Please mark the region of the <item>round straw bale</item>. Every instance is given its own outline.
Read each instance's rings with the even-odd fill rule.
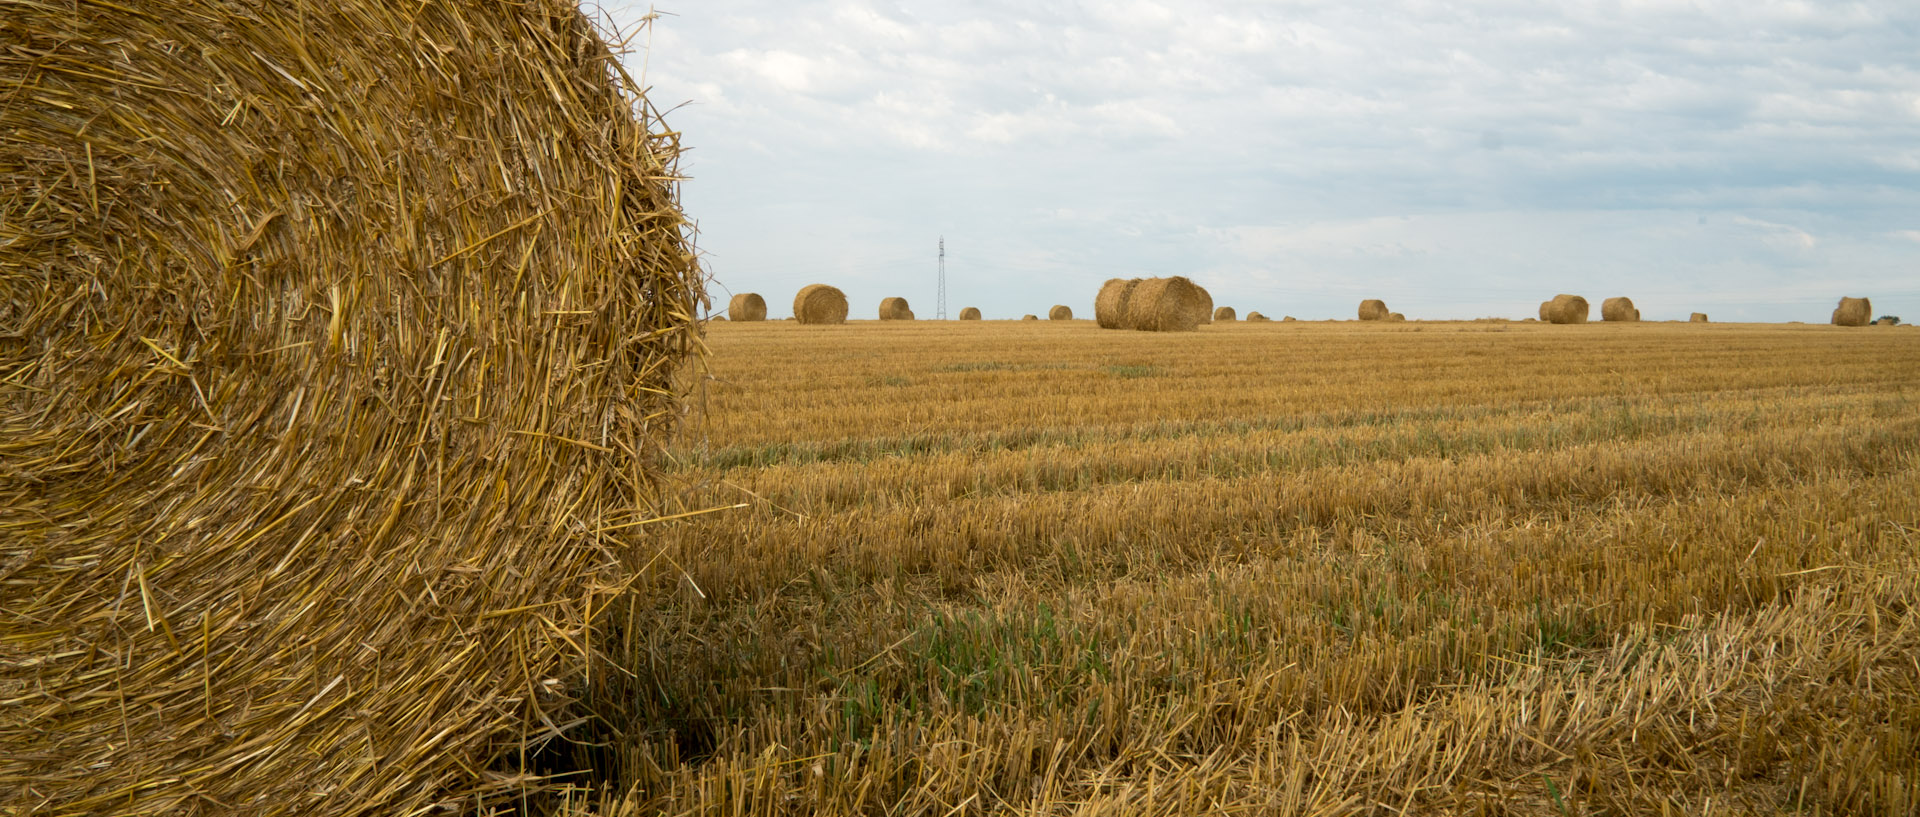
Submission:
[[[656,515],[660,449],[707,301],[675,183],[680,135],[663,125],[575,0],[450,0],[401,8],[386,0],[331,0],[295,8],[240,0],[142,0],[109,13],[54,3],[5,3],[0,66],[0,333],[0,493],[0,748],[0,813],[119,814],[369,815],[517,809],[518,794],[547,785],[509,771],[564,711],[586,659],[588,617],[626,573],[613,557],[643,548],[633,521]]]
[[[1200,297],[1195,303],[1195,308],[1198,314],[1197,324],[1211,324],[1213,320],[1214,304],[1210,294],[1205,288],[1195,284],[1195,288],[1198,292]]]
[[[1705,323],[1709,322],[1708,316],[1706,313],[1698,312],[1692,312],[1689,318],[1690,322],[1701,323]]]
[[[844,293],[836,287],[824,284],[811,284],[800,289],[796,295],[793,306],[793,316],[800,324],[819,325],[830,325],[845,324],[848,312],[848,302]]]
[[[1831,324],[1842,326],[1866,326],[1871,320],[1871,304],[1869,298],[1862,298],[1842,297],[1832,314]]]
[[[1285,322],[1297,322],[1298,319],[1296,317],[1288,315],[1289,316],[1283,316],[1282,321]]]
[[[724,315],[713,315],[708,318],[709,321],[728,321],[728,318]]]
[[[1064,305],[1055,305],[1049,310],[1048,319],[1064,321],[1073,319],[1072,310],[1068,307]]]
[[[1272,319],[1257,311],[1250,311],[1244,319],[1248,322],[1267,322]]]
[[[964,307],[959,314],[958,319],[965,321],[978,321],[982,319],[982,314],[980,310],[974,307]]]
[[[1215,309],[1213,317],[1214,321],[1219,322],[1233,322],[1237,317],[1235,309],[1229,306],[1220,306]]]
[[[883,299],[880,303],[878,316],[880,320],[913,320],[913,315],[905,298],[889,297]]]
[[[1358,319],[1364,321],[1371,321],[1386,320],[1390,313],[1383,301],[1378,299],[1368,299],[1361,302],[1358,309]]]
[[[1556,324],[1581,324],[1588,322],[1589,310],[1588,302],[1581,296],[1561,294],[1542,306],[1542,320]]]
[[[1128,296],[1125,328],[1142,331],[1193,331],[1197,329],[1202,311],[1201,306],[1207,300],[1204,291],[1183,276],[1141,279]]]
[[[1884,326],[1893,326],[1898,325],[1898,320],[1890,316],[1884,316],[1873,321],[1873,325]]]
[[[1639,312],[1629,297],[1620,296],[1608,298],[1603,301],[1601,313],[1604,322],[1637,322],[1639,318]]]
[[[1098,292],[1095,304],[1097,325],[1104,329],[1115,329],[1126,328],[1128,305],[1132,291],[1139,284],[1140,279],[1125,279],[1116,278],[1107,280]]]
[[[1389,322],[1405,322],[1406,318],[1403,313],[1393,312],[1388,314],[1385,320]]]
[[[767,307],[763,297],[756,293],[740,293],[732,296],[729,302],[728,313],[732,320],[739,321],[765,321],[767,314]]]
[[[1039,319],[1037,315],[1031,314],[1024,314],[1021,320],[1026,321],[1038,321]]]

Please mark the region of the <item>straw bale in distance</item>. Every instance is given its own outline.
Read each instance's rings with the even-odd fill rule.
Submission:
[[[1831,321],[1832,325],[1859,327],[1868,325],[1871,320],[1871,304],[1869,298],[1862,298],[1842,297],[1832,314]]]
[[[1378,321],[1388,319],[1390,312],[1382,300],[1376,299],[1366,299],[1361,302],[1358,309],[1358,319],[1364,321]]]
[[[1690,322],[1701,323],[1705,323],[1709,322],[1708,316],[1706,313],[1698,312],[1692,312],[1689,318]]]
[[[145,0],[112,13],[44,3],[6,3],[0,57],[0,222],[0,321],[18,342],[0,342],[0,595],[0,814],[369,815],[503,807],[525,779],[484,771],[566,718],[564,697],[542,680],[576,678],[595,590],[620,577],[616,557],[646,552],[638,520],[655,514],[659,449],[682,359],[696,346],[705,297],[674,181],[680,147],[574,0],[452,0],[400,9],[386,0],[333,0],[294,11],[242,0]]]
[[[1581,296],[1561,294],[1542,305],[1541,316],[1542,321],[1558,324],[1582,324],[1587,322],[1590,310],[1588,302]]]
[[[765,321],[767,314],[767,306],[763,297],[756,293],[740,293],[732,296],[729,302],[728,315],[733,321]]]
[[[1248,322],[1267,322],[1272,320],[1259,311],[1250,311],[1246,316],[1245,320]]]
[[[1049,311],[1048,320],[1071,320],[1073,316],[1070,308],[1064,305],[1055,305]]]
[[[1235,309],[1229,306],[1220,306],[1215,309],[1213,317],[1214,321],[1219,322],[1230,322],[1236,320],[1237,316]]]
[[[1885,326],[1894,326],[1898,323],[1893,317],[1888,316],[1877,319],[1873,323],[1874,325]]]
[[[1038,321],[1039,319],[1037,315],[1031,314],[1024,314],[1021,320],[1026,321]]]
[[[1183,276],[1141,279],[1132,289],[1127,298],[1127,310],[1124,328],[1142,331],[1195,331],[1198,327],[1202,311],[1202,304],[1211,302],[1202,289]]]
[[[1641,315],[1629,297],[1620,296],[1608,298],[1603,301],[1601,310],[1603,321],[1612,322],[1638,322]]]
[[[1288,314],[1287,316],[1283,316],[1282,321],[1285,322],[1297,322],[1297,318]]]
[[[1141,279],[1126,279],[1114,278],[1105,282],[1095,298],[1096,320],[1099,327],[1105,329],[1117,329],[1126,327],[1128,305],[1132,292]]]
[[[977,321],[982,319],[982,313],[978,308],[972,307],[964,307],[959,314],[958,319],[964,321],[968,320]]]
[[[793,315],[798,323],[813,325],[835,325],[845,323],[848,312],[848,303],[844,293],[837,288],[826,284],[810,284],[797,292],[793,307]]]
[[[913,315],[906,299],[898,297],[887,297],[880,302],[878,316],[880,320],[913,320]]]

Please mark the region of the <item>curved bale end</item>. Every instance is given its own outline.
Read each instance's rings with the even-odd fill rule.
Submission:
[[[1204,292],[1184,276],[1141,279],[1128,296],[1125,328],[1140,331],[1194,331],[1198,329]]]
[[[811,284],[801,289],[796,295],[793,307],[794,319],[799,323],[809,325],[836,325],[845,323],[848,313],[848,302],[844,293],[836,287],[824,284]]]
[[[1129,301],[1133,290],[1139,284],[1140,279],[1125,279],[1116,278],[1107,280],[1098,292],[1095,303],[1097,325],[1104,329],[1119,329],[1126,328]]]
[[[1629,297],[1622,296],[1609,298],[1603,300],[1601,312],[1603,321],[1610,322],[1639,322],[1639,312]]]
[[[1692,312],[1688,321],[1695,323],[1705,323],[1709,322],[1708,316],[1706,313],[1698,312]]]
[[[542,783],[489,770],[540,746],[543,722],[563,722],[592,611],[623,575],[615,558],[647,547],[630,521],[658,514],[659,456],[708,301],[675,184],[679,137],[617,69],[608,45],[574,0],[451,0],[398,11],[386,0],[333,0],[293,13],[239,0],[144,0],[126,13],[77,13],[62,3],[8,4],[0,71],[10,86],[1,141],[0,321],[13,336],[0,349],[0,561],[7,579],[0,628],[1,813],[30,791],[33,813],[421,814],[449,806],[489,813]]]
[[[1055,305],[1049,310],[1048,317],[1049,320],[1063,321],[1072,320],[1073,316],[1071,309],[1064,305]]]
[[[1364,321],[1376,321],[1387,320],[1391,313],[1381,299],[1368,299],[1361,302],[1358,309],[1358,319]]]
[[[1865,326],[1871,322],[1871,304],[1869,298],[1862,298],[1842,297],[1839,302],[1831,317],[1832,325],[1856,327]]]
[[[966,307],[961,310],[957,319],[964,321],[977,321],[982,320],[982,313],[978,308],[972,307]]]
[[[1205,288],[1195,284],[1195,288],[1198,292],[1200,297],[1196,302],[1194,306],[1198,314],[1197,324],[1209,324],[1213,323],[1214,304],[1210,294]]]
[[[767,306],[763,297],[756,293],[740,293],[732,296],[729,303],[727,314],[732,320],[754,322],[765,321],[767,316]]]
[[[1542,321],[1558,324],[1583,324],[1587,322],[1590,310],[1588,302],[1582,296],[1561,294],[1544,304],[1542,310]]]
[[[1385,320],[1389,322],[1405,322],[1406,318],[1403,313],[1393,312],[1388,314]]]
[[[1237,315],[1234,308],[1227,306],[1221,306],[1214,309],[1213,320],[1216,322],[1231,322],[1237,320]]]
[[[1258,311],[1250,311],[1244,319],[1248,322],[1267,322],[1272,320]]]
[[[878,318],[883,321],[892,320],[913,320],[913,314],[906,299],[898,297],[887,297],[880,302],[878,313]]]
[[[1033,314],[1026,314],[1020,319],[1023,321],[1038,321],[1039,319],[1037,315]]]

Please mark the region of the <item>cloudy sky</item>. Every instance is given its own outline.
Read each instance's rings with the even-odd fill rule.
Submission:
[[[946,238],[949,313],[974,305],[996,319],[1067,305],[1086,316],[1105,278],[1184,274],[1207,286],[1218,304],[1304,318],[1353,317],[1358,299],[1379,296],[1411,318],[1525,317],[1553,293],[1633,297],[1647,319],[1681,319],[1699,309],[1719,320],[1824,321],[1839,295],[1867,295],[1879,313],[1920,321],[1920,3],[1747,0],[1300,0],[1195,2],[1003,0],[899,3],[877,0],[654,0],[663,17],[633,40],[628,63],[686,141],[684,204],[698,225],[719,308],[729,292],[759,291],[781,317],[799,286],[826,281],[847,291],[856,317],[872,317],[882,296],[906,296],[920,318],[935,316],[936,242]],[[650,6],[612,1],[599,12],[630,32]]]

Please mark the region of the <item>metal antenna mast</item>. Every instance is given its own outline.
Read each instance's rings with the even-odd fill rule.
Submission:
[[[945,267],[945,259],[944,236],[939,239],[938,270],[937,319],[942,320],[947,320],[946,274]]]

